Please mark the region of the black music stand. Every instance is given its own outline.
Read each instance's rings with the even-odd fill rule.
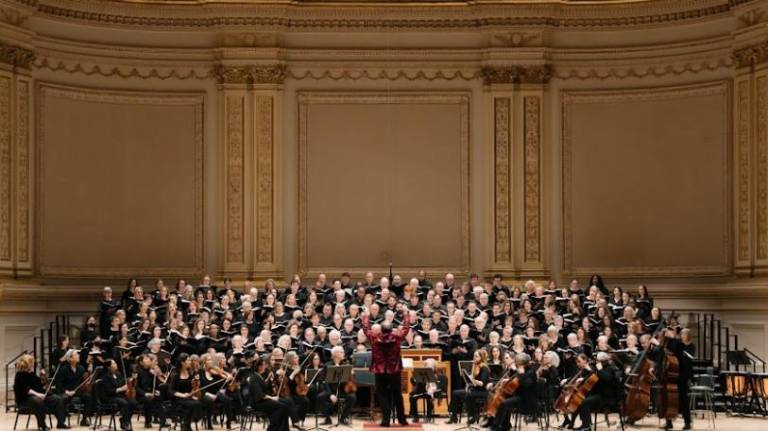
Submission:
[[[416,384],[424,384],[425,390],[428,383],[437,383],[437,377],[434,369],[430,368],[414,368],[412,378]],[[423,397],[424,405],[424,415],[427,422],[432,422],[432,415],[429,414],[428,403],[433,402],[433,399],[428,399],[431,397]],[[425,392],[424,394],[417,394],[420,395],[428,394]]]
[[[305,381],[308,387],[310,387],[316,383],[322,383],[319,382],[321,375],[321,370],[311,369],[305,369]],[[315,423],[314,427],[308,429],[305,431],[330,431],[327,429],[319,426],[319,416],[321,415],[321,411],[318,407],[318,399],[319,391],[315,396],[313,408],[314,409]]]
[[[338,366],[328,366],[326,369],[326,383],[331,384],[336,384],[337,388],[337,392],[336,395],[338,400],[337,403],[338,411],[337,424],[330,426],[333,428],[340,426],[349,426],[349,425],[341,423],[341,416],[343,409],[340,405],[342,401],[340,397],[340,386],[348,381],[349,381],[352,371],[353,365],[342,365]],[[344,401],[346,404],[346,399]]]

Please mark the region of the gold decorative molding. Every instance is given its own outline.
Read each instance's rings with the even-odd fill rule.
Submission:
[[[245,99],[243,95],[227,95],[226,100],[226,159],[226,197],[227,243],[226,247],[227,253],[227,263],[245,263],[244,202],[245,174],[244,155],[245,150],[244,139],[245,120],[244,107]]]
[[[554,61],[552,77],[561,80],[591,80],[659,78],[667,76],[677,76],[687,74],[695,74],[733,68],[735,62],[734,57],[719,58],[690,60],[689,62],[652,64],[646,64],[642,61],[635,65],[629,66],[619,64],[597,67],[571,67],[559,66],[557,61]]]
[[[523,101],[524,109],[524,234],[524,256],[526,262],[541,262],[541,220],[540,209],[541,199],[541,126],[540,122],[541,108],[541,96],[525,96]]]
[[[37,262],[36,274],[47,277],[112,277],[135,276],[183,276],[198,275],[204,273],[204,230],[203,221],[204,191],[203,187],[204,163],[204,95],[200,93],[145,91],[110,90],[75,87],[39,82],[36,87],[36,136],[37,182],[41,185],[46,174],[41,155],[46,148],[47,138],[44,133],[47,113],[46,101],[51,97],[90,102],[139,105],[143,104],[168,106],[179,105],[193,107],[194,141],[195,166],[194,191],[194,260],[191,267],[69,267],[46,265],[42,262]],[[40,223],[43,218],[42,199],[35,199],[33,210],[36,217],[35,232],[42,232]],[[42,233],[34,236],[35,255],[40,256],[39,251],[45,248],[45,238]],[[46,192],[37,186],[40,194]]]
[[[722,265],[702,266],[684,266],[664,267],[658,266],[630,267],[575,267],[573,260],[573,226],[572,213],[573,201],[572,197],[573,163],[571,125],[572,119],[571,108],[577,104],[610,102],[614,103],[655,100],[666,100],[707,95],[723,95],[723,124],[729,124],[730,113],[729,104],[729,81],[715,81],[706,83],[671,87],[661,87],[641,89],[585,90],[562,91],[562,118],[561,122],[562,160],[563,241],[562,245],[563,255],[562,268],[568,276],[586,276],[597,273],[606,276],[633,278],[646,277],[676,277],[723,276],[730,275],[732,267],[730,263],[731,249],[731,228],[728,217],[724,217],[722,252],[725,260]],[[726,186],[722,194],[722,204],[724,208],[730,208],[731,195]],[[730,175],[730,169],[726,166],[724,170],[725,175]],[[727,184],[731,181],[726,178],[723,184]],[[724,163],[727,164],[728,157],[724,157]]]
[[[736,166],[737,175],[736,182],[737,203],[736,228],[738,245],[737,250],[737,261],[741,263],[745,262],[751,266],[750,257],[751,244],[750,231],[750,214],[751,210],[750,201],[750,174],[751,170],[750,153],[750,106],[751,102],[750,85],[749,80],[743,80],[738,83],[736,94],[737,123],[736,128],[737,133]]]
[[[756,203],[757,207],[756,222],[757,239],[756,244],[756,256],[758,260],[764,261],[768,259],[768,76],[762,75],[756,79],[756,101],[755,105],[756,113],[756,123],[755,128],[757,169],[756,186]]]
[[[499,67],[495,67],[487,66],[482,68],[480,72],[483,81],[486,85],[493,84],[508,84],[529,83],[544,84],[548,82],[552,76],[552,67],[548,64],[543,65],[527,66],[518,65]]]
[[[414,81],[424,80],[429,81],[442,80],[451,81],[455,80],[472,81],[480,78],[480,70],[474,66],[463,69],[388,69],[384,68],[372,69],[349,68],[337,69],[308,69],[299,70],[289,69],[287,75],[290,79],[301,80],[309,79],[316,80],[328,79],[333,80],[384,80],[395,81],[399,80]]]
[[[36,68],[71,74],[81,74],[87,76],[95,76],[127,78],[170,80],[205,80],[212,79],[214,75],[211,68],[204,69],[188,67],[182,67],[176,68],[172,67],[164,68],[152,66],[141,66],[125,64],[107,64],[101,63],[101,59],[97,58],[92,61],[62,60],[47,56],[39,56],[30,64]]]
[[[35,53],[28,49],[0,42],[0,62],[16,67],[27,69],[29,69],[35,57]]]
[[[733,54],[734,61],[737,68],[753,67],[764,62],[768,61],[768,40],[764,41],[764,42],[735,50]]]
[[[254,96],[254,133],[256,156],[256,194],[255,198],[256,218],[256,242],[255,246],[256,264],[274,264],[273,247],[273,209],[274,187],[273,177],[274,173],[273,160],[274,135],[273,131],[274,115],[274,103],[273,96]]]
[[[224,66],[220,65],[216,66],[213,73],[220,84],[283,84],[287,74],[287,67],[283,64],[267,66]]]
[[[501,33],[493,35],[492,45],[510,47],[518,47],[530,45],[530,42],[538,40],[541,41],[541,34],[539,33],[517,31],[519,32],[511,32]]]
[[[459,106],[460,146],[460,178],[461,198],[457,205],[461,208],[460,228],[461,232],[461,260],[459,268],[430,267],[422,268],[399,268],[405,272],[415,272],[421,269],[440,272],[451,271],[458,273],[468,273],[470,269],[470,140],[470,96],[466,92],[348,92],[304,91],[297,94],[299,128],[298,132],[299,160],[298,170],[299,174],[298,188],[299,192],[298,239],[298,271],[303,274],[313,274],[320,270],[330,273],[346,271],[360,274],[372,268],[312,268],[308,266],[307,257],[307,178],[306,174],[308,165],[306,156],[308,141],[307,131],[309,119],[308,113],[310,105],[321,104],[455,104]]]
[[[80,22],[126,27],[193,28],[226,27],[266,29],[283,28],[307,28],[328,30],[369,28],[386,29],[477,29],[507,27],[575,27],[579,28],[651,26],[727,15],[737,3],[711,0],[621,1],[589,5],[564,3],[560,1],[544,2],[522,5],[513,2],[486,4],[463,1],[453,1],[430,4],[407,2],[384,2],[368,5],[357,2],[335,2],[332,8],[323,2],[267,3],[258,2],[236,3],[226,2],[226,8],[213,4],[204,6],[194,2],[159,5],[155,2],[130,2],[130,8],[119,2],[77,2],[57,0],[43,0],[32,4],[38,16]]]
[[[12,169],[12,138],[11,129],[12,80],[11,76],[0,75],[0,262],[6,262],[11,263],[12,257],[12,217],[11,213],[12,203],[11,175]]]
[[[495,166],[494,175],[495,245],[495,262],[511,263],[511,192],[510,188],[511,172],[511,140],[510,135],[511,101],[509,97],[496,97],[494,101],[494,152]]]

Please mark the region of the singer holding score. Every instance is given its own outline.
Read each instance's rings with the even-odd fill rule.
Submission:
[[[362,324],[363,330],[371,345],[372,353],[372,360],[370,369],[375,375],[375,386],[383,416],[380,424],[383,428],[389,426],[393,407],[400,425],[407,425],[401,390],[401,379],[402,365],[400,355],[400,349],[401,343],[410,330],[410,317],[407,310],[403,311],[402,326],[396,330],[393,328],[394,322],[386,319],[380,324],[370,325],[370,314],[366,308],[362,315]],[[385,282],[386,278],[382,278],[382,286]]]

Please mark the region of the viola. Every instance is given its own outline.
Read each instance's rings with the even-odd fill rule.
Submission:
[[[201,392],[200,384],[200,380],[198,376],[195,376],[191,383],[191,398],[192,398],[199,401],[201,398],[202,393]]]
[[[309,388],[305,381],[305,377],[303,373],[299,372],[294,378],[294,380],[296,387],[295,391],[297,395],[302,396],[306,396],[309,392]]]

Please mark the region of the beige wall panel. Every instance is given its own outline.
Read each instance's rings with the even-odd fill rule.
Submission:
[[[201,272],[202,265],[202,96],[194,95],[95,91],[41,85],[40,89],[39,120],[39,270],[42,275],[188,274]]]
[[[565,93],[563,114],[564,174],[564,245],[565,271],[575,273],[600,272],[606,274],[645,275],[727,273],[729,263],[729,188],[728,171],[729,130],[728,86],[722,82],[703,86],[601,92],[593,91]]]
[[[357,269],[385,266],[391,259],[396,267],[463,268],[468,267],[467,198],[467,97],[440,98],[431,96],[389,100],[385,97],[351,96],[317,103],[308,102],[303,117],[302,168],[305,252],[306,269],[340,268]]]

